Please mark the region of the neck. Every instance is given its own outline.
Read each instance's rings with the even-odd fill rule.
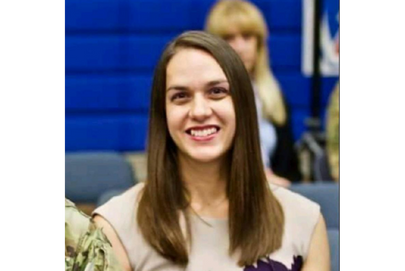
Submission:
[[[219,161],[204,163],[199,162],[183,156],[179,154],[179,165],[183,183],[190,196],[190,200],[191,208],[199,214],[201,215],[214,216],[224,216],[223,211],[220,207],[227,204],[226,186],[227,184],[227,169],[223,161]]]

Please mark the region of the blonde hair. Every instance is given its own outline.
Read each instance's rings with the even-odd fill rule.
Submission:
[[[220,0],[212,8],[207,18],[205,28],[207,32],[217,35],[221,37],[226,37],[229,33],[229,25],[235,26],[241,33],[248,33],[256,36],[258,42],[257,55],[257,59],[253,69],[253,78],[256,82],[259,96],[262,103],[263,115],[275,124],[281,126],[285,124],[286,120],[286,112],[283,101],[280,87],[270,68],[267,45],[268,29],[264,17],[258,8],[251,3],[241,0]]]

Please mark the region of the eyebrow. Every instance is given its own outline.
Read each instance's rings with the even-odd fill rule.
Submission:
[[[210,81],[204,85],[206,86],[204,87],[210,87],[223,83],[228,83],[228,80],[224,79],[219,79],[221,80],[216,80]],[[174,85],[167,88],[166,92],[170,91],[171,90],[188,90],[189,88],[185,86],[179,85]]]

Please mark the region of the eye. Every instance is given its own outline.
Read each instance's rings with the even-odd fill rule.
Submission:
[[[210,96],[214,97],[215,99],[219,99],[224,97],[228,95],[229,91],[225,88],[221,87],[213,87],[215,88],[211,88],[209,91]]]
[[[222,37],[225,41],[229,42],[231,41],[236,37],[234,35],[225,35]]]
[[[244,40],[249,40],[253,38],[254,37],[253,33],[246,32],[248,33],[243,33],[242,36]]]
[[[178,92],[174,94],[173,94],[170,99],[172,101],[180,101],[178,102],[186,100],[188,98],[188,94],[185,92]]]

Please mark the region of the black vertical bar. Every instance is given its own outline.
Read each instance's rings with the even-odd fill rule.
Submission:
[[[310,125],[313,131],[320,131],[320,125],[321,91],[321,83],[320,60],[320,26],[321,22],[322,0],[314,0],[315,4],[314,11],[314,19],[313,52],[313,72],[312,79],[311,112],[311,121]]]

